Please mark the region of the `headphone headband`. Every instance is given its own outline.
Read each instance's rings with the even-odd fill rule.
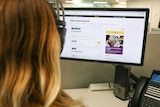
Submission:
[[[66,25],[65,20],[64,9],[62,4],[60,0],[55,0],[55,2],[51,2],[47,1],[52,11],[53,15],[56,19],[56,23],[58,31],[60,36],[61,42],[61,51],[62,51],[65,40],[66,28],[65,27]],[[62,15],[59,14],[62,13]]]

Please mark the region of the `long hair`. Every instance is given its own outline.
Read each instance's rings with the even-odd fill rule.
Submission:
[[[57,28],[55,24],[56,23],[51,10],[45,0],[0,0],[0,87],[0,107],[48,107],[52,106],[57,107],[63,105],[67,107],[71,105],[71,104],[76,105],[74,101],[61,90],[61,81],[59,60],[60,48],[60,39],[58,33]],[[67,99],[68,102],[64,102],[63,99]]]

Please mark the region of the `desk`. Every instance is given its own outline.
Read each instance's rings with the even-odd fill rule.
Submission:
[[[126,107],[128,106],[128,102],[130,101],[126,100],[125,101],[118,99],[120,98],[115,97],[113,93],[113,90],[99,91],[91,91],[90,89],[86,88],[82,89],[65,89],[65,92],[69,94],[73,99],[82,98],[83,103],[87,106],[85,107]]]

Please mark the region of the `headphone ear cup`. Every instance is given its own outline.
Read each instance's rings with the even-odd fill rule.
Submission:
[[[62,52],[65,41],[66,29],[67,28],[62,27],[64,28],[58,27],[58,31],[60,36],[61,44],[61,50]]]
[[[66,25],[65,21],[63,21],[57,20],[56,23],[57,23],[57,27],[60,38],[61,42],[61,52],[62,52],[65,41],[66,30],[65,25]]]

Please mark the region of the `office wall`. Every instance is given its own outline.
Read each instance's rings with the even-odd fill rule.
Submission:
[[[133,66],[132,68],[132,72],[138,76],[142,76],[141,75],[149,77],[151,74],[153,69],[155,69],[160,70],[160,58],[159,60],[160,56],[160,34],[156,34],[156,35],[149,34],[147,38],[146,46],[145,57],[144,62],[144,66],[140,67]]]
[[[79,88],[88,87],[90,83],[107,82],[113,82],[114,80],[115,67],[111,64],[105,63],[91,62],[79,61],[65,60],[61,60],[62,79],[62,87],[65,88]],[[160,58],[159,60],[160,52],[160,34],[149,34],[147,35],[146,48],[144,62],[144,66],[131,66],[131,72],[137,76],[138,77],[143,75],[149,77],[151,74],[153,69],[155,69],[160,70]]]
[[[141,8],[145,8],[145,7],[150,9],[150,16],[149,20],[150,26],[149,24],[150,29],[149,27],[150,31],[152,27],[153,28],[158,28],[158,26],[160,19],[160,8],[159,3],[160,5],[160,0],[135,0],[127,2],[127,7],[132,8],[139,8],[137,7]]]

